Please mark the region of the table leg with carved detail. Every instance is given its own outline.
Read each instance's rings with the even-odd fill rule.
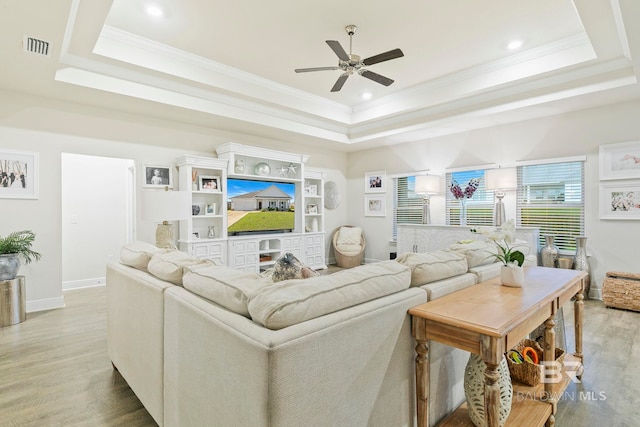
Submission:
[[[415,359],[416,375],[416,393],[417,419],[418,427],[428,427],[429,418],[428,414],[429,398],[429,372],[428,341],[426,335],[426,320],[413,315],[412,320],[412,333],[417,342],[415,349],[417,354]]]

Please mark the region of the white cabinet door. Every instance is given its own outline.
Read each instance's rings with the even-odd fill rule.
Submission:
[[[314,269],[322,269],[326,268],[326,265],[324,257],[324,233],[313,234],[307,233],[304,239],[304,263],[308,266]]]
[[[257,272],[259,268],[259,255],[258,251],[259,247],[259,240],[243,240],[241,241],[235,241],[231,242],[230,264],[232,267],[243,270]]]

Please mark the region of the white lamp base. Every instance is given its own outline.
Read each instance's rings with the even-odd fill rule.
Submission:
[[[425,196],[423,199],[422,223],[423,224],[429,224],[431,223],[430,212],[430,200],[429,196]]]
[[[174,242],[173,225],[168,223],[166,220],[162,223],[158,224],[156,231],[156,246],[160,248],[176,249],[176,246]]]
[[[495,226],[501,226],[506,220],[506,216],[504,202],[503,204],[502,200],[504,196],[504,193],[497,193],[496,196],[498,200],[495,206],[494,217],[494,222]]]

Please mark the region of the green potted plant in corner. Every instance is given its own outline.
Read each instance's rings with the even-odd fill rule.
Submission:
[[[5,237],[0,237],[0,280],[14,280],[21,265],[21,260],[28,264],[35,260],[41,259],[41,254],[31,249],[36,235],[30,230],[24,230],[11,233]]]

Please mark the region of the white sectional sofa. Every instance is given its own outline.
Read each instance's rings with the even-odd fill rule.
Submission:
[[[468,253],[440,250],[429,254],[408,254],[396,260],[364,265],[329,275],[273,283],[259,276],[193,258],[181,252],[161,250],[136,241],[122,249],[121,261],[107,264],[108,340],[109,357],[148,411],[160,426],[192,426],[227,425],[252,427],[317,426],[415,426],[415,343],[411,335],[409,308],[477,283],[480,274],[485,279],[499,271],[496,264],[468,267]],[[432,425],[460,404],[464,398],[462,384],[468,353],[433,344],[430,351]]]

